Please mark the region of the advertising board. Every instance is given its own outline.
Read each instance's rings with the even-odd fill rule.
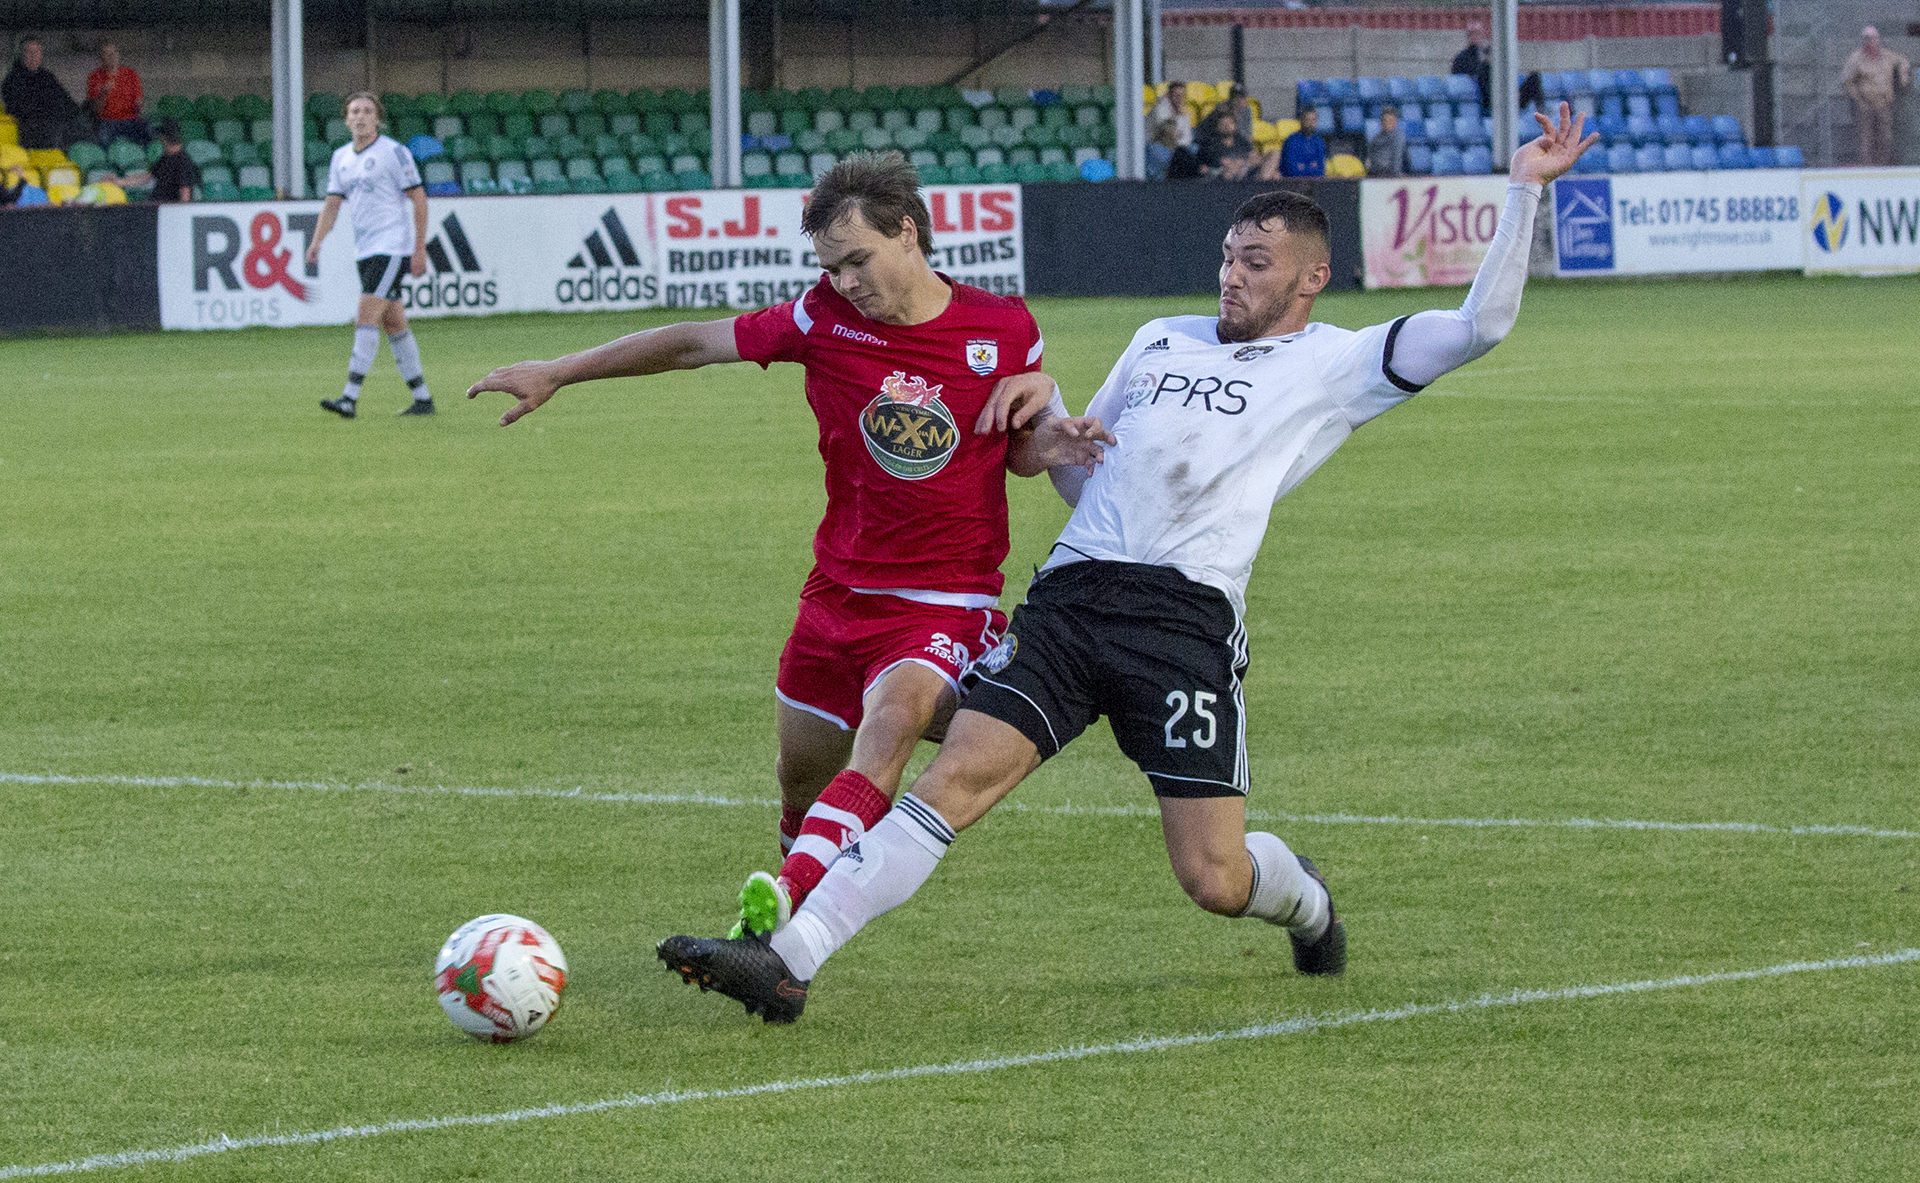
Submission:
[[[1802,205],[1806,212],[1802,245],[1806,273],[1890,274],[1920,271],[1920,168],[1807,170],[1801,174]]]
[[[1363,180],[1360,195],[1365,287],[1374,288],[1469,284],[1472,280],[1494,236],[1509,181],[1503,176],[1453,176]]]
[[[401,299],[410,316],[663,307],[756,308],[795,298],[819,279],[820,269],[800,225],[805,191],[784,189],[645,194],[434,198],[429,207],[426,275],[402,278]],[[349,213],[344,210],[313,266],[306,263],[306,250],[318,225],[321,202],[170,205],[160,208],[157,234],[161,325],[166,328],[203,329],[352,322],[360,290]],[[955,278],[1003,294],[1023,294],[1025,285],[1020,188],[1009,186],[935,186],[926,190],[934,235],[933,265]]]
[[[1563,276],[1648,274],[1795,269],[1801,265],[1800,228],[1804,206],[1798,170],[1732,170],[1565,177],[1554,183],[1551,203],[1556,273]]]

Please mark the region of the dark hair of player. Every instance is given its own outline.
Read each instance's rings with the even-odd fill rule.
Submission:
[[[359,91],[348,95],[342,105],[343,112],[350,107],[355,101],[364,100],[372,104],[375,110],[377,119],[383,122],[387,119],[383,104],[377,95],[369,91]]]
[[[1330,228],[1327,215],[1311,198],[1293,191],[1279,190],[1255,195],[1241,204],[1234,216],[1234,227],[1251,225],[1264,230],[1270,222],[1278,221],[1289,235],[1317,238],[1324,249],[1330,241]]]
[[[160,121],[155,130],[163,144],[178,144],[182,143],[180,128],[178,122],[172,118],[167,118]]]
[[[932,254],[930,213],[919,193],[920,181],[917,169],[896,151],[880,153],[854,152],[821,176],[812,189],[802,217],[802,230],[810,236],[824,232],[855,210],[871,228],[888,235],[896,235],[902,218],[913,219],[922,253]]]

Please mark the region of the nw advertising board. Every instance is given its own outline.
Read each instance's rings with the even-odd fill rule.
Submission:
[[[1920,271],[1920,168],[1880,169],[1806,170],[1800,177],[1802,203],[1808,214],[1803,235],[1804,267],[1808,274],[1839,272],[1872,275]]]
[[[1363,179],[1360,195],[1365,287],[1372,288],[1471,284],[1494,236],[1509,181],[1503,176]]]
[[[1801,266],[1800,230],[1804,208],[1799,171],[1769,169],[1562,177],[1552,185],[1551,206],[1556,274],[1564,276],[1649,274],[1796,269]]]
[[[431,198],[429,205],[426,275],[403,275],[400,300],[411,317],[618,308],[757,308],[798,297],[822,274],[800,225],[805,191],[783,189],[608,195]],[[354,320],[360,289],[349,213],[344,209],[313,265],[305,258],[322,209],[319,202],[169,204],[158,211],[160,320],[164,328],[197,329],[344,324]],[[934,238],[933,266],[957,279],[1001,294],[1023,294],[1025,279],[1019,186],[934,186],[926,190]]]

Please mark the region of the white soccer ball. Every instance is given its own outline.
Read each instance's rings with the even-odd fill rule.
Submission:
[[[510,914],[488,914],[465,923],[448,938],[436,960],[434,981],[441,1005],[456,1027],[482,1041],[501,1043],[523,1038],[542,1028],[558,1007],[566,984],[567,961],[554,938],[537,923]]]

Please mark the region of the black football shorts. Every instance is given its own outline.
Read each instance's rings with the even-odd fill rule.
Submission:
[[[1147,775],[1157,795],[1167,797],[1245,796],[1248,784],[1241,682],[1247,663],[1244,627],[1224,593],[1167,567],[1090,559],[1040,572],[1001,641],[972,671],[979,678],[961,706],[1009,723],[1033,741],[1043,759],[1050,758],[1104,714],[1109,720],[1121,750]]]
[[[407,256],[395,255],[373,255],[357,259],[357,266],[362,286],[362,294],[375,296],[390,300],[401,299],[401,282],[410,260]]]

